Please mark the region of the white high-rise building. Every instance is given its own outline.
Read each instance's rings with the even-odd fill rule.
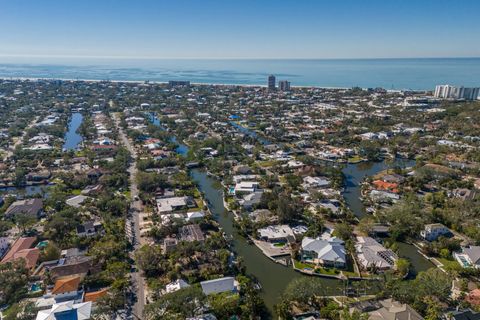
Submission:
[[[282,91],[289,91],[290,89],[290,82],[286,80],[283,80],[279,81],[279,89]]]
[[[439,98],[448,99],[456,99],[475,100],[479,98],[480,92],[480,88],[478,87],[471,88],[459,87],[448,85],[437,85],[435,89],[435,97]]]

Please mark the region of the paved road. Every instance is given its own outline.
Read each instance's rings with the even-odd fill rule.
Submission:
[[[134,251],[140,247],[140,232],[139,215],[143,208],[141,201],[137,200],[139,193],[136,179],[137,171],[136,165],[137,155],[136,151],[120,124],[120,119],[119,114],[114,114],[114,120],[119,132],[119,136],[122,143],[129,151],[133,159],[128,170],[130,177],[130,188],[131,198],[130,211],[126,223],[126,232],[133,245],[133,249],[129,254],[133,259]],[[128,309],[135,319],[141,319],[142,317],[145,304],[145,281],[141,273],[137,269],[133,269],[130,275],[131,281],[131,290],[134,294],[136,299],[132,309],[128,308],[132,301],[127,301],[127,311]]]

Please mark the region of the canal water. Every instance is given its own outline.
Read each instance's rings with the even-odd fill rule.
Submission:
[[[345,189],[343,193],[344,198],[347,205],[357,217],[361,218],[366,214],[364,205],[361,200],[361,184],[365,177],[374,175],[384,170],[397,167],[404,168],[415,166],[415,161],[407,159],[398,158],[389,161],[387,160],[380,162],[364,162],[356,164],[348,164],[342,171],[345,177]],[[418,252],[417,248],[411,244],[401,242],[397,242],[399,256],[408,259],[411,263],[412,267],[409,275],[414,276],[419,272],[424,271],[435,266],[428,260]]]
[[[226,234],[233,237],[232,243],[235,252],[243,261],[248,273],[258,280],[262,287],[261,296],[264,300],[268,310],[273,314],[273,307],[290,282],[296,278],[306,276],[294,271],[292,267],[287,267],[273,262],[269,259],[255,246],[249,243],[236,232],[233,223],[233,216],[227,212],[223,204],[223,190],[219,188],[217,181],[201,169],[192,169],[190,173],[195,182],[209,204],[210,210]],[[348,165],[344,170],[347,177],[347,183],[345,194],[347,204],[354,206],[353,211],[358,213],[363,212],[363,205],[355,200],[355,195],[360,193],[360,183],[366,175],[374,174],[389,167],[392,164],[378,163],[371,163],[367,165],[363,164]],[[332,295],[343,295],[344,282],[340,280],[317,277],[325,285],[325,293]],[[401,243],[400,248],[408,253],[408,259],[421,261],[417,266],[423,270],[421,259],[426,260],[414,250],[410,250],[412,246]],[[188,152],[188,146],[178,142],[174,136],[171,141],[178,144],[177,153],[185,156]],[[158,119],[154,115],[151,119],[154,124],[160,126]],[[407,162],[405,166],[410,166],[413,162]],[[401,163],[393,163],[392,167]],[[241,127],[251,132],[248,128]]]
[[[74,112],[69,120],[68,129],[65,135],[64,140],[63,150],[67,150],[66,151],[78,149],[79,146],[83,139],[82,137],[77,131],[81,124],[83,120],[83,115],[78,112]]]

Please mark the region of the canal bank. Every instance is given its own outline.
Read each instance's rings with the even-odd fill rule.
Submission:
[[[227,236],[232,239],[233,252],[242,260],[248,274],[255,278],[260,284],[262,288],[260,295],[265,302],[267,308],[273,319],[273,312],[274,306],[279,300],[280,296],[291,281],[300,277],[305,276],[293,270],[293,268],[284,266],[273,262],[267,257],[254,244],[249,244],[245,238],[239,235],[235,229],[233,215],[229,214],[224,205],[223,189],[219,185],[218,180],[208,175],[206,171],[198,168],[194,168],[189,171],[191,176],[209,205],[210,211]],[[343,289],[345,285],[344,281],[333,279],[322,278],[321,280],[325,287],[326,294],[333,295],[339,295],[343,294]],[[171,137],[170,141],[178,144],[176,152],[182,156],[186,156],[189,150],[188,146],[177,141],[176,137]],[[150,119],[153,124],[161,127],[160,123],[154,115]]]
[[[254,277],[262,286],[261,296],[264,300],[267,308],[274,318],[273,308],[275,304],[278,303],[281,295],[285,290],[290,282],[296,278],[309,276],[295,271],[291,266],[287,267],[273,262],[266,256],[254,245],[248,243],[246,239],[238,234],[234,226],[234,216],[228,213],[224,205],[224,201],[223,190],[220,186],[217,179],[208,175],[206,170],[195,168],[188,171],[209,205],[209,209],[227,236],[232,239],[233,250],[242,261],[248,274]],[[360,183],[364,175],[374,174],[388,167],[373,163],[370,169],[365,172],[361,169],[365,167],[363,163],[360,164],[350,165],[346,167],[351,177],[351,181],[347,184],[346,192],[353,195],[360,192]],[[338,296],[343,295],[348,288],[346,281],[336,279],[311,276],[315,277],[316,281],[321,281],[324,286],[325,294]],[[187,155],[189,148],[172,136],[170,140],[178,145],[176,152],[183,156]],[[152,114],[150,118],[153,124],[161,127],[160,121]],[[363,281],[366,287],[370,287],[371,280]],[[362,209],[364,205],[356,207]],[[357,171],[354,169],[360,166]]]
[[[379,162],[363,162],[356,164],[347,164],[342,171],[345,178],[345,186],[343,194],[346,204],[359,219],[366,214],[365,207],[362,202],[361,197],[361,184],[366,177],[375,175],[382,171],[398,167],[403,169],[409,167],[413,167],[415,164],[415,160],[397,158],[393,160],[386,160]],[[413,244],[402,242],[397,242],[398,254],[400,257],[405,258],[411,262],[410,277],[415,277],[418,272],[424,271],[435,266],[432,262],[419,253],[417,248]]]

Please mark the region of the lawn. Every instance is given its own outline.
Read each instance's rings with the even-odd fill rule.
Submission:
[[[446,269],[458,268],[459,264],[457,261],[452,259],[452,260],[447,259],[438,257],[434,258],[436,259],[444,265]]]
[[[301,262],[297,260],[294,260],[293,259],[295,268],[300,269],[300,270],[308,268],[313,270],[316,267],[312,264],[306,263]]]
[[[353,164],[358,163],[364,160],[363,158],[357,155],[349,158],[348,157],[348,162]]]
[[[276,161],[274,160],[267,160],[265,161],[257,161],[257,164],[261,167],[271,167],[275,165],[276,163]]]
[[[329,275],[337,275],[341,272],[337,269],[331,268],[325,268],[317,267],[319,268],[315,268],[315,273]]]

